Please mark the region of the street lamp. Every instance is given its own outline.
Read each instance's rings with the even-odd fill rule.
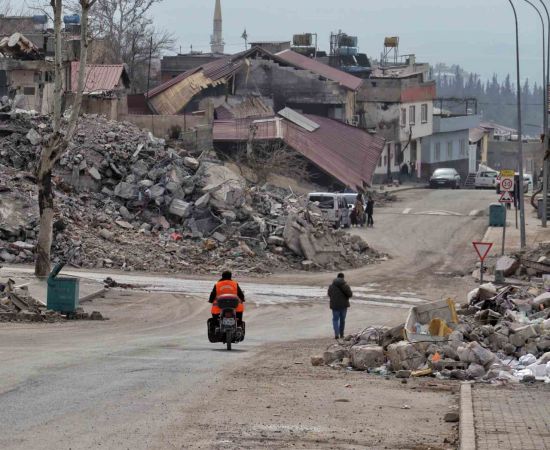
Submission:
[[[542,75],[543,84],[547,84],[546,81],[547,77],[546,70],[546,48],[545,25],[544,19],[540,10],[529,0],[525,0],[525,2],[532,6],[540,17],[542,28],[542,34],[543,76]],[[546,109],[548,91],[544,88],[543,113],[543,132],[545,137],[544,139],[545,143],[547,139],[547,131],[548,119]],[[543,192],[543,200],[542,212],[541,216],[542,220],[542,226],[547,227],[547,192]],[[548,167],[543,161],[543,191],[545,186],[547,187],[547,176],[544,169]],[[544,155],[546,147],[543,142],[543,155]],[[548,16],[548,11],[546,10],[549,23],[550,21],[550,16]],[[545,9],[547,9],[543,2],[539,0],[543,5]]]
[[[548,108],[549,101],[550,73],[550,14],[544,0],[539,0],[545,10],[547,18],[547,38],[548,40],[546,48],[547,53],[546,58],[546,77],[543,81],[544,85],[544,104],[543,108],[544,128],[543,168],[543,197],[542,226],[547,228],[548,200],[548,186],[549,164],[546,153],[548,150],[549,138],[550,140],[549,131]]]
[[[519,31],[518,19],[517,12],[512,0],[508,0],[513,11],[515,22],[516,44],[516,66],[517,88],[518,141],[518,155],[519,186],[517,186],[519,193],[520,221],[520,237],[521,249],[525,248],[526,244],[525,215],[524,206],[524,195],[523,184],[524,180],[523,161],[522,123],[521,108],[521,95],[520,62]]]

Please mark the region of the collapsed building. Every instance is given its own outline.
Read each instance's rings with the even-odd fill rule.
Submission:
[[[385,140],[357,127],[359,121],[357,96],[364,80],[287,49],[274,55],[258,46],[248,51],[215,60],[179,75],[147,93],[146,98],[151,112],[161,115],[203,115],[213,126],[213,140],[216,145],[260,141],[279,140],[295,150],[342,187],[365,189],[372,184],[372,177],[384,145]]]
[[[49,114],[53,112],[54,96],[54,64],[53,59],[54,35],[52,30],[47,28],[48,20],[46,16],[23,17],[0,17],[0,97],[4,98],[3,104],[10,103],[10,108],[36,112],[40,114]],[[86,74],[82,112],[87,113],[100,113],[115,121],[120,115],[127,114],[127,92],[131,82],[123,64],[108,65],[93,63],[100,58],[105,43],[100,39],[91,42],[88,60],[90,64],[86,70]],[[80,54],[80,18],[76,16],[65,16],[64,21],[65,26],[62,33],[63,69],[63,105],[69,107],[76,92]]]

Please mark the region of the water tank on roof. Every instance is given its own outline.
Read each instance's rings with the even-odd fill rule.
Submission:
[[[80,17],[78,14],[74,14],[72,15],[65,15],[63,18],[63,22],[67,25],[76,25],[80,24]]]
[[[304,34],[297,34],[293,36],[293,45],[296,46],[305,46],[307,47],[312,46],[313,41],[312,40],[312,35],[311,33],[308,33]]]
[[[36,15],[32,17],[33,23],[40,25],[42,25],[47,24],[48,20],[48,17],[45,15]]]
[[[338,49],[338,54],[344,56],[350,56],[355,55],[359,52],[358,51],[357,47],[341,47],[339,48]]]
[[[358,39],[357,36],[353,36],[343,35],[340,38],[338,43],[340,47],[357,47],[358,43]]]

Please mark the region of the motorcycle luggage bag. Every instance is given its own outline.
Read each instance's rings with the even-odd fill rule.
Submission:
[[[221,310],[228,309],[236,309],[239,305],[239,298],[232,295],[221,295],[223,296],[219,296],[216,300],[217,305]]]

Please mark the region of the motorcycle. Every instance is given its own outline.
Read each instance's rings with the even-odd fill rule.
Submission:
[[[232,295],[222,295],[216,299],[217,306],[220,308],[221,312],[218,319],[210,318],[207,324],[209,341],[213,343],[220,342],[225,343],[228,351],[232,350],[232,344],[242,342],[245,336],[245,321],[238,321],[236,310],[239,305],[239,299]]]

